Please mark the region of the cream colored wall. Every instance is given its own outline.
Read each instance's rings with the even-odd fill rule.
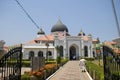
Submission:
[[[36,58],[38,56],[38,52],[41,51],[43,52],[43,55],[46,59],[46,55],[47,49],[46,48],[42,49],[44,48],[39,49],[41,48],[25,48],[23,52],[23,59],[28,59],[29,57],[29,52],[32,51],[34,52]],[[51,51],[53,56],[50,58],[53,58],[55,54],[54,53],[54,48],[48,48],[48,51]]]

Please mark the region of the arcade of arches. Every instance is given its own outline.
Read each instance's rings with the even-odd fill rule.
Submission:
[[[69,50],[69,59],[72,60],[78,60],[79,58],[79,50],[77,45],[72,45]],[[88,57],[88,46],[84,46],[84,56],[87,57]]]
[[[30,51],[29,54],[29,59],[32,59],[30,58],[35,56],[35,55],[34,51]],[[37,55],[39,57],[44,57],[43,52],[44,51],[39,51]],[[48,55],[48,57],[52,56],[52,52],[51,51],[47,51],[46,54],[46,58]]]
[[[79,50],[78,46],[74,44],[75,45],[72,45],[69,49],[69,59],[72,60],[78,60],[79,58]],[[84,56],[87,57],[88,57],[88,46],[84,46]],[[30,51],[29,54],[29,60],[30,58],[35,56],[34,51]],[[63,53],[63,46],[60,46],[60,56],[63,57],[64,56]],[[38,57],[43,57],[43,51],[39,51],[38,53]],[[48,51],[46,55],[46,56],[50,57],[48,56],[52,56],[52,52],[50,51]]]

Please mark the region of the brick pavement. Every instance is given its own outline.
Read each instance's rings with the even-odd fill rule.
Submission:
[[[82,72],[79,65],[79,61],[70,61],[66,63],[60,70],[55,73],[55,75],[54,75],[50,78],[48,79],[51,80],[91,80],[89,76],[88,77],[87,72]]]

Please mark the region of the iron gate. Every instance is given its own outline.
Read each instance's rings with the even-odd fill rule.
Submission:
[[[22,53],[22,45],[21,47],[17,47],[13,49],[12,49],[0,59],[0,80],[21,80],[21,67]]]
[[[111,48],[107,47],[108,46],[103,46],[103,56],[104,70],[104,80],[120,80],[120,55],[116,55]]]

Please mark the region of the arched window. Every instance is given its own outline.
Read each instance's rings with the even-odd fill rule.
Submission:
[[[52,56],[52,52],[50,51],[46,52],[48,53],[48,56]]]
[[[88,46],[84,46],[84,51],[85,57],[88,57]]]
[[[41,51],[38,52],[38,57],[43,57],[43,52]]]
[[[93,57],[95,57],[95,52],[93,50]]]
[[[34,51],[30,51],[29,54],[29,59],[31,59],[31,57],[34,57]]]

